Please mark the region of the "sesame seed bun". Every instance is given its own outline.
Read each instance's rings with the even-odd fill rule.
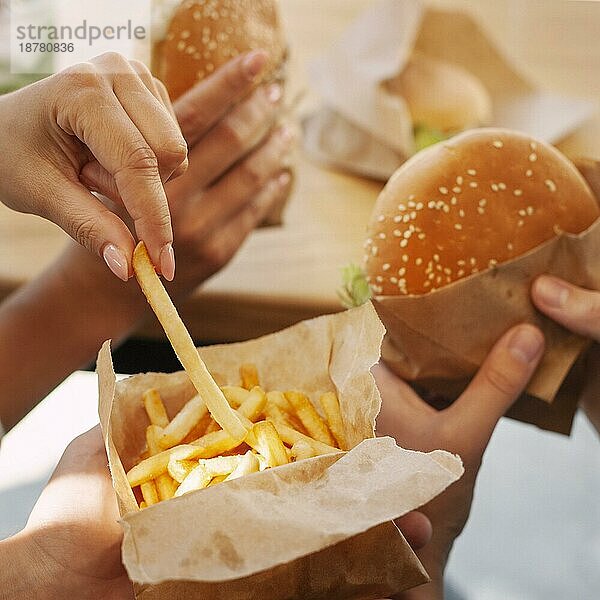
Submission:
[[[498,129],[475,129],[423,150],[401,166],[390,179],[378,198],[370,221],[368,238],[365,244],[365,264],[368,278],[374,295],[424,294],[519,256],[563,232],[580,233],[589,227],[599,216],[598,204],[586,182],[572,163],[555,148],[521,133]]]
[[[277,71],[285,58],[286,47],[275,0],[184,0],[176,9],[167,29],[164,39],[154,45],[152,69],[155,75],[164,82],[173,100],[235,56],[256,49],[265,49],[269,54],[269,62],[264,72],[264,80],[274,79],[278,76]]]
[[[402,72],[385,84],[388,91],[403,98],[406,102],[414,125],[445,131],[461,131],[468,128],[487,124],[491,121],[492,105],[489,93],[478,79],[462,67],[415,52],[410,58]]]

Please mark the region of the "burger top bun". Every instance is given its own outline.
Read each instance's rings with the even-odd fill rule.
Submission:
[[[272,79],[286,55],[286,47],[275,0],[184,0],[175,11],[163,39],[154,46],[152,68],[154,75],[163,81],[173,100],[235,56],[254,49],[265,49],[269,54],[269,61],[264,72],[264,79]]]
[[[478,129],[463,133],[421,151],[401,166],[390,179],[377,200],[369,226],[369,236],[365,244],[365,263],[368,279],[375,295],[424,294],[525,253],[562,232],[579,233],[589,227],[599,216],[598,204],[586,182],[571,162],[553,147],[521,133],[498,129]]]
[[[492,106],[490,96],[483,84],[473,75],[461,67],[415,52],[411,57],[402,72],[394,78],[386,82],[388,91],[405,99],[414,125],[420,125],[443,131],[458,131],[487,123],[491,120]]]

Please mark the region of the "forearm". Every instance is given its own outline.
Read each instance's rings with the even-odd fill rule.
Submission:
[[[120,340],[129,333],[145,310],[145,302],[133,279],[126,284],[113,277],[98,259],[80,248],[72,246],[43,274],[17,291],[0,306],[0,379],[3,383],[0,395],[0,419],[7,429],[13,426],[59,383],[72,372],[93,360],[102,342],[109,338]]]

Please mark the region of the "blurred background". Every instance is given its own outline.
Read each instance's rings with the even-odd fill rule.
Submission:
[[[600,597],[600,446],[596,433],[581,415],[577,418],[570,438],[504,419],[490,444],[478,483],[472,516],[452,555],[448,571],[448,598],[455,600],[592,600]],[[367,218],[382,183],[317,164],[299,152],[295,190],[281,226],[257,231],[230,265],[193,296],[181,311],[198,344],[245,339],[282,328],[301,319],[341,309],[336,294],[341,266],[360,257]],[[427,6],[468,12],[518,71],[539,88],[591,102],[591,118],[558,142],[558,147],[570,157],[584,156],[600,160],[600,2],[591,0],[428,0]],[[73,376],[5,438],[0,456],[0,538],[18,531],[68,440],[95,422],[95,376],[89,373]],[[281,11],[291,46],[287,98],[302,98],[296,108],[299,118],[320,106],[319,96],[310,87],[307,66],[329,46],[363,10],[377,3],[369,0],[280,0]],[[61,250],[65,238],[57,228],[36,218],[12,213],[0,206],[0,299],[39,273]],[[125,373],[178,368],[155,323],[149,320],[135,340],[124,345],[115,356],[116,370]],[[0,90],[8,91],[29,82],[32,77],[11,75],[8,63],[8,4],[0,2],[0,33],[5,51],[0,64]]]

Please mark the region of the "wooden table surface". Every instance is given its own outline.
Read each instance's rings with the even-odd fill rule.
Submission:
[[[340,309],[335,290],[340,281],[340,268],[349,262],[360,260],[366,223],[374,201],[381,187],[380,183],[333,171],[314,164],[298,153],[296,186],[287,210],[284,227],[260,229],[252,235],[232,262],[192,296],[181,311],[195,339],[232,341],[245,339],[276,330],[305,318]],[[280,0],[292,54],[289,84],[290,95],[307,88],[306,64],[335,38],[370,1],[366,0]],[[64,236],[58,228],[35,217],[17,214],[0,205],[0,297],[32,278],[56,257],[64,244]],[[533,36],[523,36],[522,47],[517,49],[530,69],[551,85],[565,92],[599,97],[600,51],[595,47],[590,49],[584,35],[574,35],[568,49],[559,54],[536,54],[526,47]],[[596,118],[559,145],[568,154],[600,157],[600,111]],[[482,17],[501,25],[503,20],[498,17],[498,3],[489,1],[478,5]],[[301,112],[316,106],[317,99],[308,93],[302,103]],[[150,324],[142,333],[146,335],[158,335],[158,330]],[[448,6],[449,0],[437,0],[435,4]],[[578,20],[585,24],[589,23],[589,16],[585,15]],[[511,1],[507,0],[505,12],[509,14]],[[585,52],[588,60],[581,60],[581,52]],[[463,4],[462,0],[454,0],[454,4]],[[510,21],[505,26],[510,31]]]

